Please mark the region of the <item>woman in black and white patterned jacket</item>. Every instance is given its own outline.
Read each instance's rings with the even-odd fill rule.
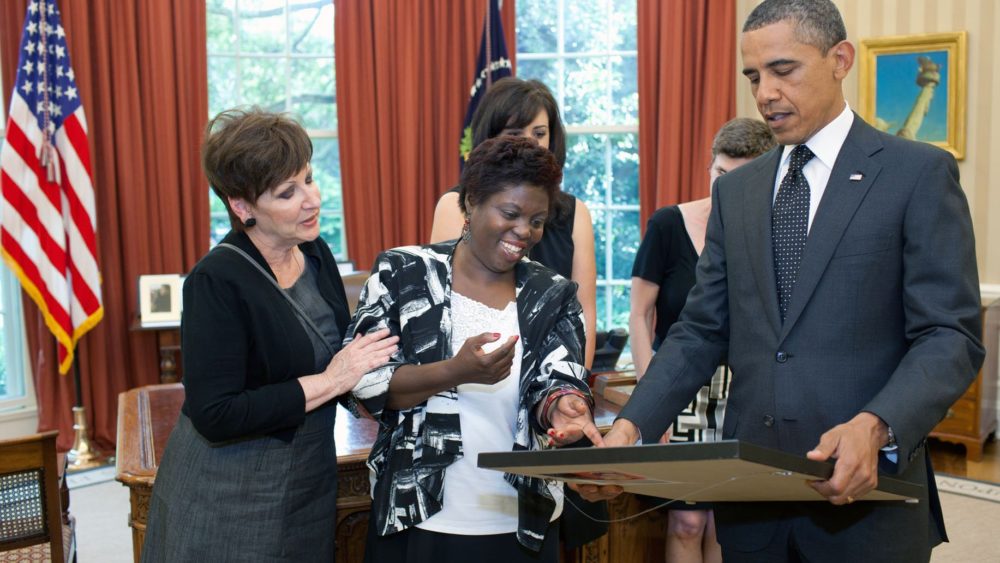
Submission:
[[[396,248],[380,254],[364,289],[349,334],[364,333],[386,327],[400,337],[399,350],[389,365],[366,374],[353,393],[381,424],[368,464],[374,473],[373,507],[366,552],[366,561],[467,561],[474,555],[480,561],[558,561],[557,519],[562,507],[562,484],[476,468],[478,452],[533,449],[571,443],[583,438],[600,439],[592,417],[593,401],[585,381],[582,314],[574,283],[525,257],[540,237],[561,179],[561,169],[550,152],[528,139],[506,136],[488,140],[474,150],[462,173],[460,199],[466,219],[461,239],[440,244]]]

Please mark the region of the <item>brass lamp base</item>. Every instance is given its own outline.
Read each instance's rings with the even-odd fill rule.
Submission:
[[[85,407],[79,406],[72,408],[74,415],[74,427],[75,434],[73,447],[67,454],[68,465],[67,470],[72,472],[95,468],[103,466],[107,461],[92,444],[87,435],[87,429]]]

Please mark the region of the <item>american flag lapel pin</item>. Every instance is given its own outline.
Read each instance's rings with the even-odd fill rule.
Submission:
[[[863,174],[859,172],[854,172],[856,173],[852,173],[849,177],[849,180],[853,182],[858,182],[862,180],[864,176]]]

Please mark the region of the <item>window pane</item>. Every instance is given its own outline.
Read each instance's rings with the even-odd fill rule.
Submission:
[[[609,47],[609,33],[607,17],[609,12],[607,0],[596,2],[592,0],[566,0],[565,4],[564,21],[565,52],[606,51]]]
[[[7,329],[6,316],[6,310],[0,314],[0,400],[8,398],[7,382],[6,349],[4,338]],[[0,276],[0,293],[2,291],[3,278],[7,276]]]
[[[239,88],[237,80],[238,62],[235,57],[225,57],[213,56],[208,58],[208,89],[209,116],[215,116],[220,112],[238,105],[239,95]]]
[[[223,216],[228,216],[225,206],[220,198],[210,188],[209,192],[210,206],[210,213],[215,214],[220,214]]]
[[[290,47],[291,53],[301,53],[323,55],[332,57],[334,53],[334,9],[332,1],[322,6],[317,6],[315,0],[296,0],[289,3],[290,15],[289,19]]]
[[[235,0],[207,0],[207,27],[208,53],[227,52],[233,52],[236,48],[236,39],[234,15],[235,11]]]
[[[240,49],[242,53],[281,53],[285,51],[286,30],[285,11],[285,0],[240,0]]]
[[[593,224],[593,228],[595,241],[595,258],[597,277],[598,280],[603,280],[608,278],[607,274],[608,270],[607,259],[607,234],[606,221],[608,213],[605,209],[590,207]]]
[[[331,250],[338,259],[346,259],[346,246],[344,240],[344,226],[338,140],[334,138],[313,138],[314,152],[312,162],[314,180],[319,184],[322,202],[322,213],[320,225],[321,237],[330,245]]]
[[[220,216],[213,213],[210,217],[210,236],[211,246],[214,246],[220,242],[231,229],[231,225],[227,214],[224,213]]]
[[[610,211],[611,229],[613,236],[613,250],[611,254],[613,265],[612,278],[627,280],[631,278],[632,267],[640,240],[639,233],[639,211]]]
[[[605,205],[606,147],[608,135],[594,134],[577,134],[567,136],[567,161],[564,170],[563,189],[585,201],[593,212],[594,205]]]
[[[344,240],[344,220],[342,214],[338,214],[328,213],[324,211],[321,215],[320,228],[320,235],[325,242],[329,245],[331,251],[338,260],[344,260],[346,257],[346,248]]]
[[[524,60],[519,59],[517,62],[517,76],[525,80],[536,79],[544,83],[552,91],[554,96],[558,97],[557,90],[559,82],[559,61],[554,59],[532,60],[528,59]]]
[[[629,325],[628,320],[630,308],[630,285],[616,285],[611,288],[612,298],[612,311],[611,316],[612,318],[609,329],[614,328],[621,327],[627,330]]]
[[[271,111],[286,111],[285,96],[285,63],[278,59],[261,59],[245,58],[241,60],[242,70],[242,86],[240,104],[257,105]]]
[[[337,126],[335,99],[334,66],[332,57],[322,59],[296,59],[291,61],[292,73],[292,90],[293,94],[291,111],[299,116],[307,129],[318,129],[335,130]]]
[[[620,205],[639,205],[638,134],[620,134],[609,136],[612,144],[612,177],[611,181],[612,195],[612,203]]]
[[[569,125],[590,124],[612,124],[612,101],[611,96],[612,86],[607,57],[587,57],[585,58],[570,58],[565,61],[566,76],[562,110],[565,122]]]
[[[601,277],[599,273],[598,278],[598,284],[596,298],[596,323],[598,331],[609,330],[609,312],[607,308],[609,287],[601,283]]]
[[[633,51],[637,50],[637,29],[636,2],[628,1],[616,1],[613,5],[614,8],[610,14],[609,23],[610,21],[609,29],[611,33],[611,43],[610,48],[613,50],[629,50]]]
[[[633,56],[623,57],[616,56],[611,58],[611,72],[610,76],[612,87],[611,121],[620,124],[638,124],[637,63],[637,58]]]
[[[516,33],[517,49],[519,53],[557,52],[557,8],[555,0],[517,0],[516,5]],[[523,76],[521,72],[521,61],[518,61],[518,75]]]
[[[319,184],[323,210],[342,212],[341,183],[338,140],[334,138],[313,138],[313,145],[314,149],[312,161],[313,179]]]

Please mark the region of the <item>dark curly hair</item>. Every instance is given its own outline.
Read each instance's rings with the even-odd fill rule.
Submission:
[[[285,114],[268,112],[256,107],[246,109],[232,109],[221,112],[208,123],[205,130],[205,139],[201,148],[201,163],[211,188],[225,205],[233,230],[243,231],[243,224],[230,207],[229,198],[240,198],[252,204],[264,193],[305,168],[311,160],[313,151],[312,143],[302,126]]]
[[[460,182],[459,205],[463,213],[468,214],[466,203],[477,205],[494,195],[514,186],[529,185],[538,187],[544,190],[548,196],[550,213],[560,191],[559,187],[562,179],[562,169],[551,152],[529,139],[517,136],[506,135],[489,139],[480,144],[471,152],[463,170]]]

